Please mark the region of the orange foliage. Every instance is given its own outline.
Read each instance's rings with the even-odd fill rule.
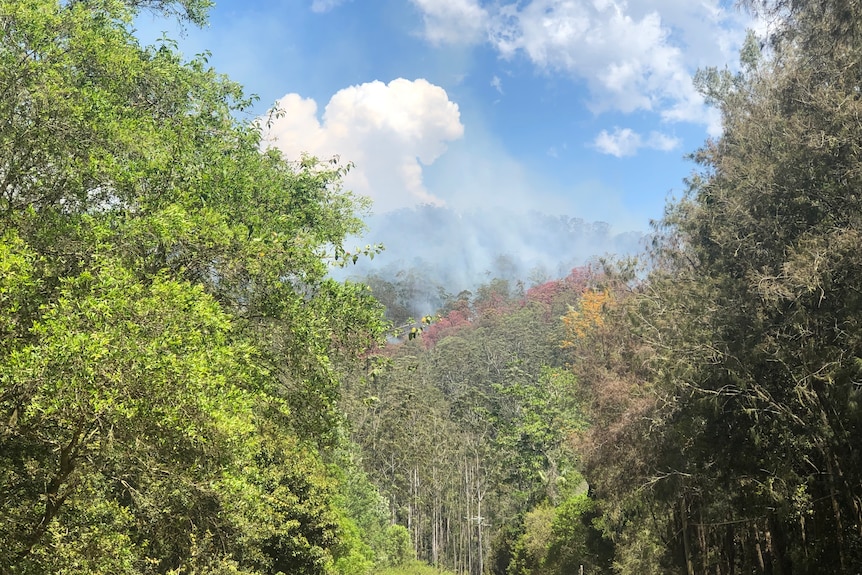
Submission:
[[[582,295],[577,307],[570,307],[569,311],[562,318],[566,328],[566,339],[562,342],[563,347],[570,347],[575,346],[577,341],[585,339],[589,334],[604,327],[605,323],[604,313],[613,302],[612,294],[607,290],[586,290]]]

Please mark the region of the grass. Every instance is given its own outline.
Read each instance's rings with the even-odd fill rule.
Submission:
[[[389,568],[382,571],[378,571],[375,575],[455,575],[453,572],[436,568],[420,561],[414,561],[398,567]]]

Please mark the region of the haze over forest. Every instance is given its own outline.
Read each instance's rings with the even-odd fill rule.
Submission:
[[[189,0],[5,0],[0,9],[0,575],[853,575],[862,572],[862,6],[857,0],[744,0],[736,13],[721,1],[423,0],[268,2]],[[268,111],[215,62],[256,78],[278,106]],[[375,204],[367,248],[361,237],[368,196]],[[180,28],[181,42],[156,33],[166,21]],[[222,53],[192,50],[210,40]],[[693,151],[680,178],[681,149]]]
[[[644,250],[646,236],[639,232],[615,233],[606,222],[586,222],[579,218],[535,212],[520,213],[502,208],[492,208],[463,213],[444,207],[422,206],[410,209],[406,208],[367,218],[368,231],[354,242],[362,246],[365,239],[384,245],[384,250],[373,259],[361,258],[355,265],[335,270],[336,277],[365,278],[371,274],[395,283],[409,274],[422,288],[418,296],[426,301],[411,302],[415,317],[435,313],[445,300],[445,294],[455,295],[464,290],[471,290],[495,278],[529,286],[564,277],[574,268],[598,262],[599,258],[633,256]]]

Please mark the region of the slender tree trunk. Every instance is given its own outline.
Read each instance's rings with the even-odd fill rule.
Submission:
[[[691,546],[688,519],[688,511],[686,499],[684,496],[681,502],[680,514],[683,540],[683,545],[687,575],[695,575],[691,553]]]
[[[735,552],[736,548],[735,531],[733,525],[728,525],[726,529],[725,540],[725,551],[727,563],[727,575],[735,575]]]
[[[698,512],[699,519],[698,532],[699,544],[703,571],[704,575],[707,575],[709,571],[709,561],[707,529],[704,523],[702,508],[700,508]]]
[[[431,538],[431,561],[434,566],[438,565],[439,561],[439,554],[441,527],[441,507],[439,494],[436,488],[436,470],[432,470],[432,476],[435,487],[435,492],[433,496],[432,513]]]
[[[766,567],[762,547],[760,541],[760,534],[759,529],[755,528],[755,549],[759,567],[762,573],[766,573]]]
[[[466,560],[467,572],[473,574],[472,563],[472,552],[473,548],[472,543],[472,535],[471,522],[472,512],[471,499],[472,493],[470,487],[472,482],[470,476],[470,467],[465,454],[464,463],[464,491],[466,514],[464,520],[467,528],[461,531],[465,534],[466,552]]]
[[[772,534],[768,526],[764,533],[767,553],[769,560],[770,572],[774,575],[781,575],[780,570],[780,561],[777,553],[774,547]]]
[[[484,575],[484,550],[482,533],[483,529],[482,503],[484,496],[484,491],[482,487],[478,450],[475,454],[476,470],[475,478],[476,490],[477,514],[476,521],[477,525],[478,545],[477,552],[479,575]]]
[[[484,566],[483,562],[484,554],[484,550],[482,533],[483,529],[482,504],[482,499],[480,496],[477,501],[477,519],[478,541],[478,566],[480,575],[484,575]]]
[[[832,510],[835,521],[835,535],[837,544],[839,564],[842,572],[847,572],[845,556],[844,528],[840,503],[837,497],[838,490],[836,487],[835,477],[836,467],[833,463],[834,454],[830,450],[825,455],[827,467],[827,473]]]

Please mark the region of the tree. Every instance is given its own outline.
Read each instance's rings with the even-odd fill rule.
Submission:
[[[613,548],[609,541],[603,538],[602,533],[592,522],[600,515],[595,502],[584,492],[569,495],[557,508],[544,503],[526,514],[524,520],[524,531],[519,537],[514,547],[514,557],[507,570],[507,575],[550,575],[574,573],[611,573],[611,560],[613,556]]]
[[[355,375],[342,402],[351,422],[352,438],[361,446],[368,475],[390,499],[392,519],[409,529],[418,558],[462,572],[504,572],[525,513],[549,499],[558,503],[567,484],[580,484],[570,440],[583,423],[575,394],[576,378],[561,367],[565,356],[558,343],[564,336],[560,317],[584,290],[583,278],[579,273],[531,290],[526,294],[510,294],[508,282],[496,280],[478,288],[475,299],[468,291],[461,293],[419,337],[382,350],[388,361],[387,367]]]
[[[653,269],[623,306],[612,329],[630,331],[634,342],[623,349],[628,367],[611,372],[618,381],[628,381],[610,424],[631,447],[596,442],[589,476],[602,500],[613,502],[607,516],[617,539],[617,564],[622,572],[662,572],[853,573],[862,565],[861,501],[858,453],[848,447],[859,442],[858,375],[861,353],[859,324],[859,217],[860,81],[859,5],[852,2],[825,0],[821,2],[752,2],[781,20],[766,58],[758,58],[757,44],[750,37],[739,75],[710,70],[700,76],[706,94],[721,108],[725,133],[694,154],[701,168],[691,179],[687,198],[669,207],[652,250]],[[626,474],[619,473],[621,453],[627,454]],[[631,409],[644,397],[637,419]]]
[[[337,475],[327,470],[318,451],[339,442],[336,362],[358,357],[379,341],[384,327],[380,309],[365,286],[328,279],[329,266],[344,255],[343,238],[359,230],[363,202],[340,189],[344,167],[307,158],[289,161],[273,150],[262,152],[259,126],[237,121],[234,114],[249,103],[239,87],[207,67],[205,55],[184,63],[170,42],[140,47],[129,27],[138,10],[155,10],[201,24],[209,1],[37,1],[0,3],[0,272],[0,538],[0,573],[163,573],[184,571],[230,573],[322,573],[339,569],[338,560],[362,549],[337,501]]]

